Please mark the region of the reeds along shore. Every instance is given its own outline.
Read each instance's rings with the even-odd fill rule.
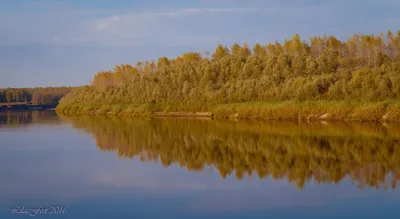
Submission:
[[[304,119],[375,120],[399,121],[400,85],[400,30],[395,35],[390,30],[387,34],[373,35],[354,35],[346,41],[342,41],[332,36],[312,37],[308,42],[304,41],[297,35],[290,39],[265,45],[255,44],[252,50],[248,44],[241,45],[235,44],[229,49],[220,44],[212,54],[187,53],[172,59],[162,57],[155,61],[139,62],[135,65],[117,65],[113,71],[100,72],[94,76],[92,84],[74,89],[59,101],[58,113],[82,113],[145,116],[154,116],[163,112],[198,112],[212,112],[217,118],[260,119],[288,119],[293,120]]]
[[[212,117],[218,119],[230,119],[269,120],[332,120],[347,121],[351,120],[364,121],[377,121],[400,122],[400,104],[396,102],[360,103],[338,102],[307,102],[285,101],[283,102],[254,102],[246,103],[224,104],[216,105],[207,112],[192,112],[190,111],[172,112],[164,110],[160,107],[148,105],[100,105],[96,106],[84,105],[76,105],[70,108],[66,108],[58,107],[56,111],[60,114],[69,115],[73,114],[78,115],[109,115],[135,117]]]

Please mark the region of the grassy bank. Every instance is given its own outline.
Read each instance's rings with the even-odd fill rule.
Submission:
[[[294,101],[285,101],[283,102],[255,102],[219,105],[215,106],[212,110],[216,118],[252,119],[263,120],[347,120],[370,121],[400,121],[400,103],[396,102],[385,102],[367,103],[345,102],[315,101],[298,102]]]
[[[400,121],[400,103],[392,101],[378,102],[373,103],[369,102],[364,103],[356,102],[311,101],[297,102],[299,101],[280,101],[278,102],[250,102],[230,104],[221,104],[212,106],[205,112],[197,112],[186,110],[169,111],[170,107],[165,107],[152,104],[144,104],[136,105],[128,104],[106,105],[78,105],[66,106],[58,105],[57,110],[58,114],[95,115],[109,115],[139,117],[159,117],[170,116],[213,117],[219,119],[239,119],[262,120],[345,120],[372,121]]]

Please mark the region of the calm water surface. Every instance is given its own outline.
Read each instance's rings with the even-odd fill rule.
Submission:
[[[194,119],[164,119],[142,120],[110,118],[70,117],[59,117],[53,112],[47,111],[0,113],[0,218],[33,218],[16,209],[48,208],[56,213],[51,207],[58,206],[65,208],[65,214],[36,214],[36,218],[253,218],[398,218],[400,214],[400,194],[396,189],[400,174],[400,124],[344,123],[317,122],[307,123],[269,122],[271,123],[222,121]]]

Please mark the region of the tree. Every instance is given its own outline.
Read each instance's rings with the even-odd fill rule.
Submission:
[[[9,103],[14,102],[14,97],[13,93],[11,89],[7,89],[6,94],[6,101]]]
[[[220,59],[229,54],[229,50],[225,47],[220,44],[219,44],[215,51],[215,53],[213,55],[213,59]]]
[[[167,66],[169,63],[169,62],[168,58],[164,56],[165,57],[160,57],[158,60],[157,64],[157,68],[160,69]]]
[[[262,57],[264,57],[268,54],[266,54],[266,49],[258,43],[256,43],[253,50],[254,51],[254,55]]]
[[[311,37],[309,44],[302,40],[299,35],[295,35],[281,44],[277,41],[263,46],[257,43],[251,52],[247,43],[240,45],[236,43],[231,46],[231,51],[221,44],[218,45],[211,59],[202,57],[200,53],[185,53],[173,59],[159,57],[157,64],[153,61],[140,62],[134,67],[126,65],[115,66],[114,71],[100,72],[95,75],[90,89],[86,88],[79,88],[62,99],[59,103],[67,107],[83,103],[92,105],[111,104],[130,104],[139,105],[151,103],[155,100],[160,110],[167,106],[175,106],[175,110],[186,110],[193,106],[192,110],[207,109],[218,103],[236,103],[240,101],[277,101],[293,99],[302,100],[346,100],[371,101],[400,100],[398,73],[400,69],[400,61],[398,56],[400,49],[400,31],[396,36],[390,32],[386,38],[382,35],[364,35],[356,34],[346,41],[342,41],[332,36]],[[21,100],[21,93],[16,97]],[[5,100],[7,95],[3,90]]]

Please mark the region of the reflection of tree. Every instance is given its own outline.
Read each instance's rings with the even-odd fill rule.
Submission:
[[[41,111],[8,111],[0,112],[0,127],[3,126],[19,126],[23,124],[35,123],[54,124],[60,123],[59,117],[57,117],[54,111],[50,111],[45,110]]]
[[[126,158],[138,157],[143,161],[161,161],[165,167],[177,163],[191,170],[198,171],[210,165],[215,166],[224,178],[228,175],[235,174],[239,180],[246,175],[257,174],[259,178],[271,177],[275,179],[287,178],[291,182],[296,183],[301,189],[308,181],[313,180],[318,183],[338,183],[347,176],[359,184],[359,187],[370,186],[378,188],[382,186],[386,188],[388,184],[395,188],[400,175],[400,126],[386,126],[375,124],[332,124],[326,125],[319,123],[304,124],[284,123],[267,123],[261,124],[237,123],[226,121],[202,120],[159,119],[155,120],[123,120],[115,118],[105,118],[69,117],[64,119],[69,120],[75,128],[80,128],[93,135],[101,151],[115,151],[119,157]]]

